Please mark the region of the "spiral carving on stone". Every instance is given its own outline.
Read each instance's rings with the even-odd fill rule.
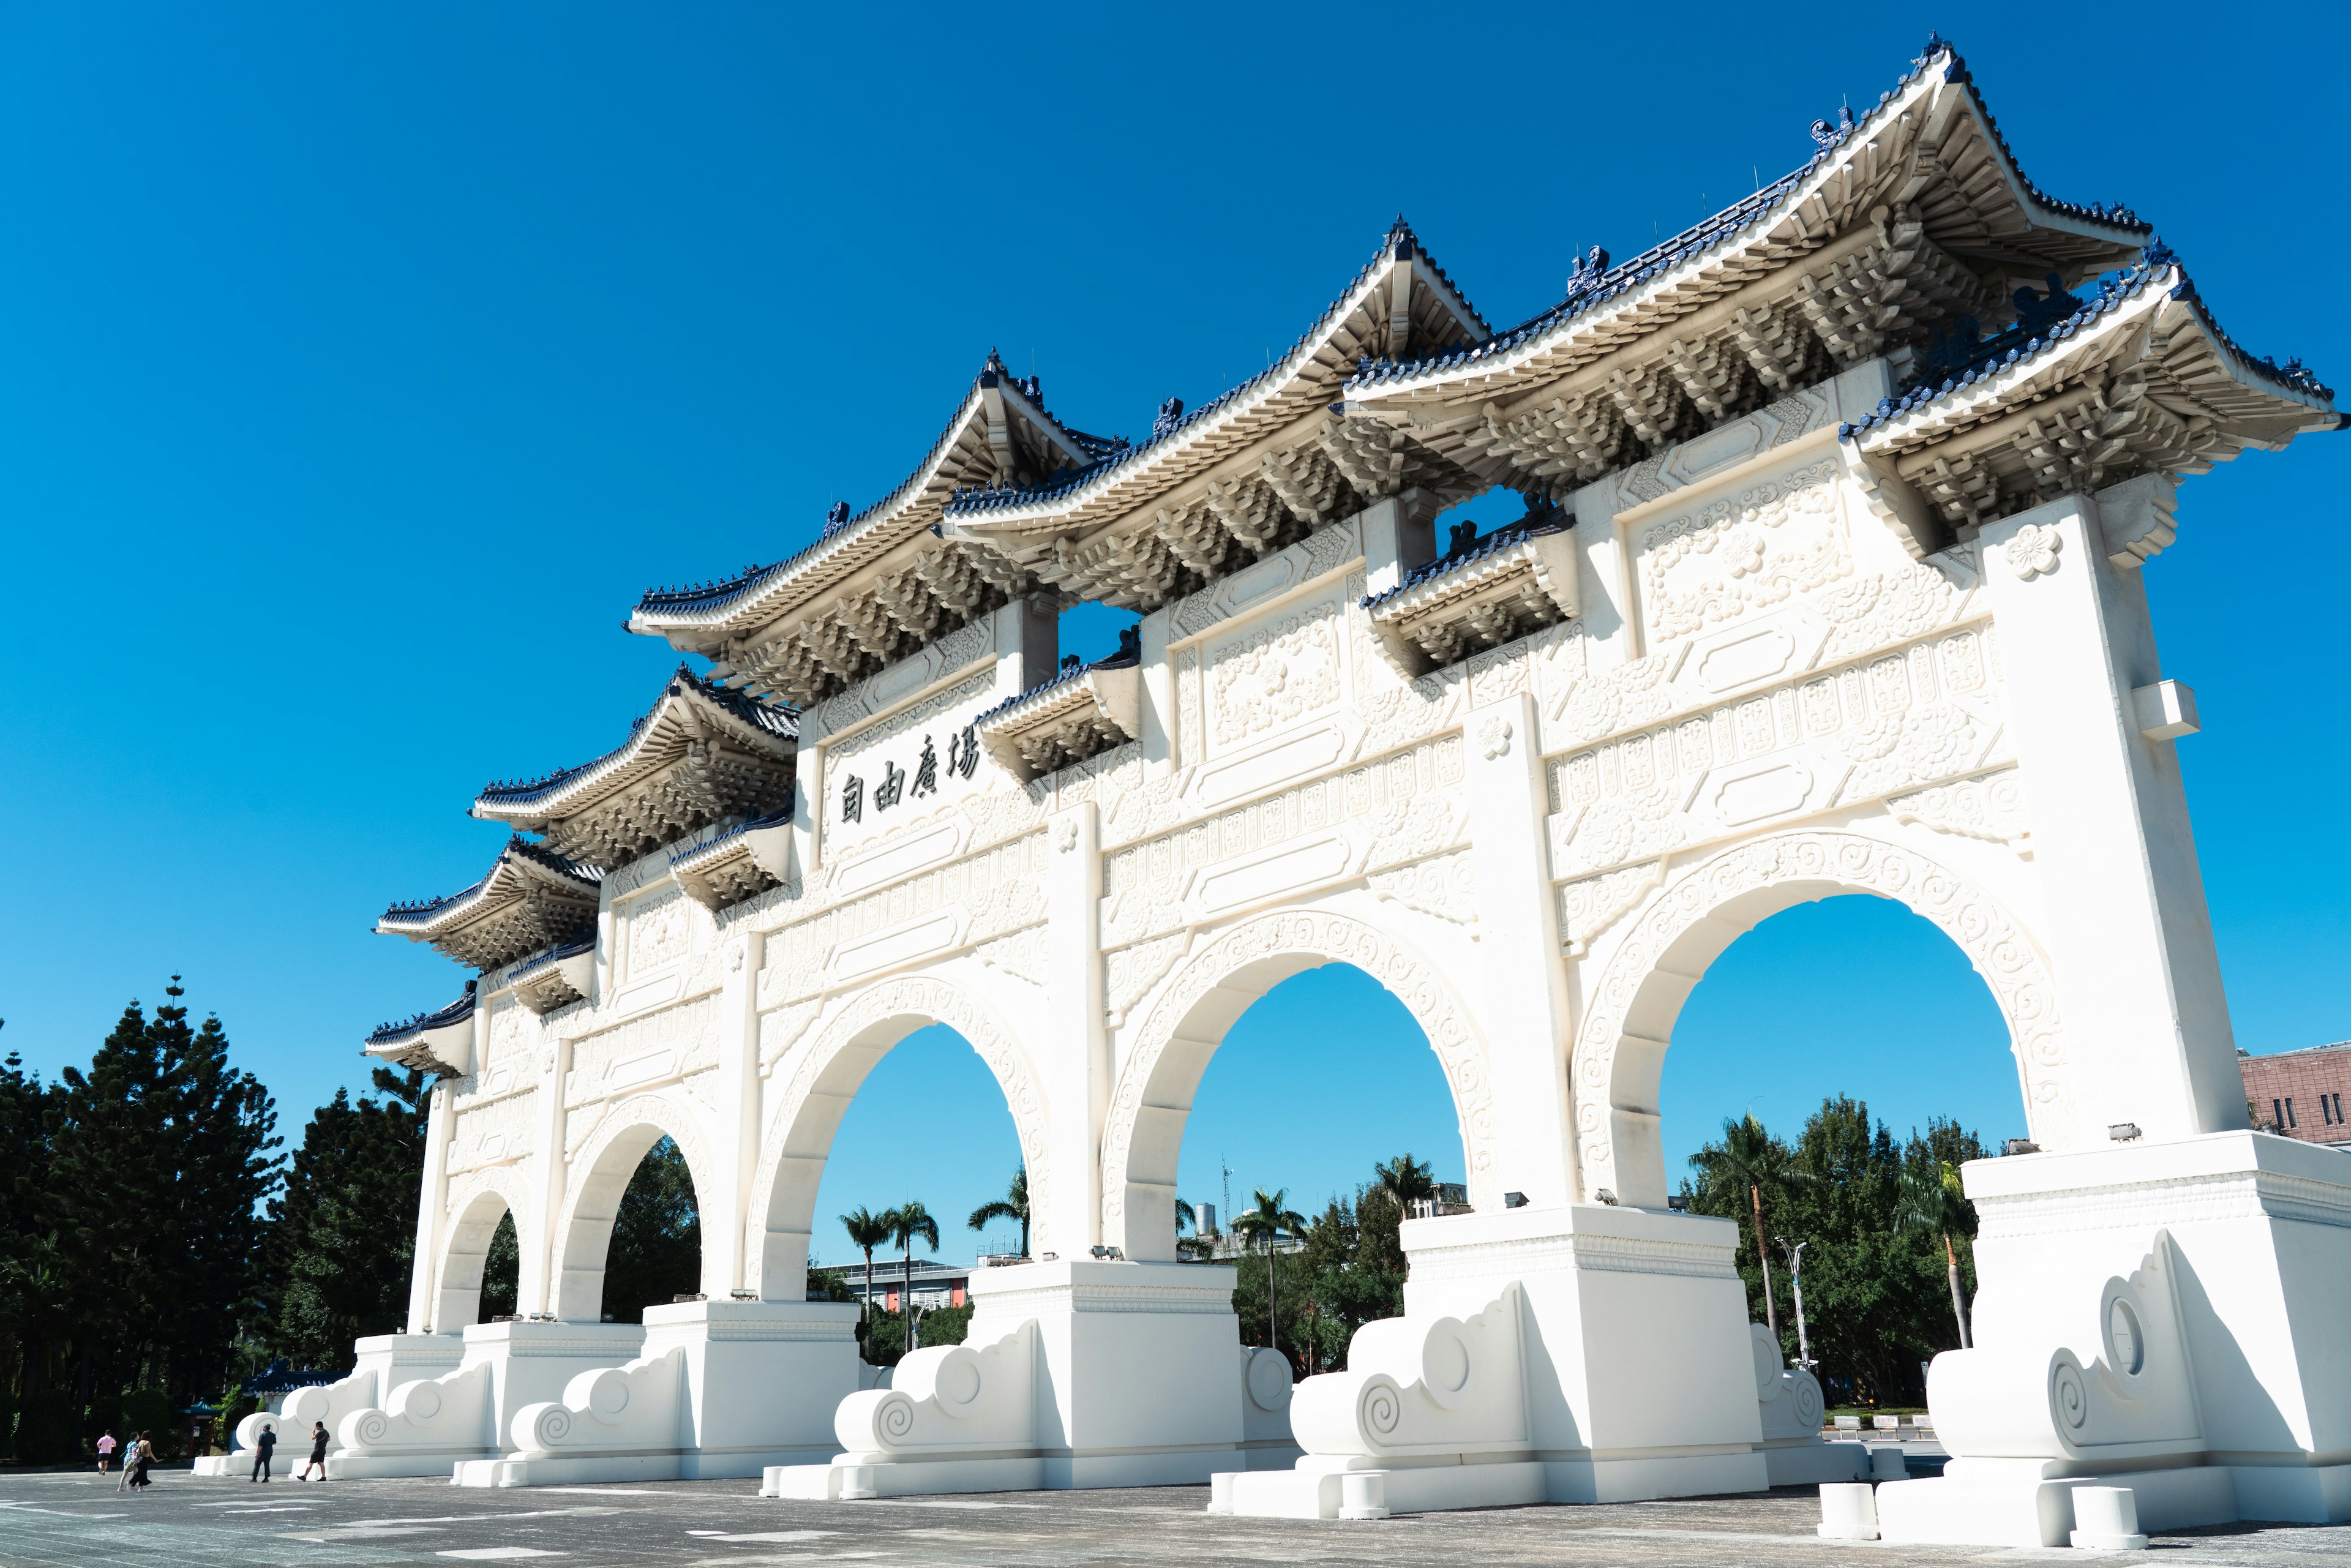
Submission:
[[[2076,1433],[2085,1425],[2088,1414],[2087,1391],[2081,1368],[2069,1359],[2061,1359],[2053,1365],[2051,1376],[2050,1395],[2052,1413],[2066,1429]]]
[[[1376,1438],[1391,1438],[1399,1427],[1401,1417],[1401,1390],[1392,1380],[1382,1375],[1366,1380],[1358,1396],[1357,1411],[1359,1425],[1364,1432]]]
[[[1801,1373],[1790,1378],[1792,1408],[1796,1420],[1806,1427],[1815,1427],[1822,1418],[1824,1407],[1822,1389],[1817,1380],[1807,1374]]]
[[[528,1442],[521,1446],[540,1450],[550,1450],[563,1446],[569,1438],[574,1420],[574,1413],[559,1402],[538,1406],[530,1425]]]
[[[886,1444],[892,1446],[904,1443],[912,1435],[916,1421],[914,1402],[907,1395],[893,1390],[877,1406],[872,1421],[874,1434]]]
[[[383,1409],[369,1408],[355,1412],[345,1419],[339,1436],[342,1447],[364,1449],[382,1444],[389,1437],[391,1417]]]

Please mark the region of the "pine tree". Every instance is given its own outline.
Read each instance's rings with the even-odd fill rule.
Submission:
[[[291,1161],[280,1196],[271,1201],[266,1254],[269,1347],[302,1367],[340,1371],[352,1364],[357,1337],[394,1332],[404,1322],[424,1144],[424,1103],[430,1082],[421,1071],[377,1069],[373,1084],[387,1099],[351,1099],[343,1089],[315,1113]]]
[[[605,1266],[601,1310],[608,1321],[641,1323],[645,1306],[669,1304],[676,1295],[695,1293],[700,1287],[701,1237],[695,1193],[685,1160],[673,1141],[664,1136],[643,1158],[617,1208]]]

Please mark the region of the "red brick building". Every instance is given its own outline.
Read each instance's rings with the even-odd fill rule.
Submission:
[[[2351,1103],[2351,1040],[2263,1056],[2239,1054],[2243,1083],[2256,1125],[2298,1140],[2335,1145],[2351,1145],[2351,1117],[2346,1117],[2346,1103]]]

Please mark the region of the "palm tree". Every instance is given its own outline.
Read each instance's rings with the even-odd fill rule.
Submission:
[[[1018,1220],[1021,1229],[1020,1254],[1025,1259],[1029,1251],[1029,1199],[1025,1165],[1017,1169],[1010,1182],[1007,1197],[987,1202],[973,1211],[968,1219],[968,1228],[979,1232],[999,1219]]]
[[[1776,1311],[1761,1218],[1760,1190],[1764,1184],[1784,1188],[1809,1181],[1809,1174],[1795,1165],[1786,1147],[1773,1140],[1750,1112],[1740,1120],[1725,1119],[1723,1142],[1692,1156],[1692,1164],[1699,1167],[1706,1191],[1720,1195],[1733,1194],[1743,1186],[1750,1202],[1755,1240],[1761,1266],[1767,1324],[1776,1338]]]
[[[925,1240],[928,1249],[935,1252],[940,1241],[940,1231],[935,1218],[928,1214],[924,1205],[916,1199],[890,1212],[893,1238],[902,1248],[904,1262],[902,1304],[907,1333],[905,1350],[911,1352],[914,1347],[913,1341],[914,1322],[911,1295],[911,1249],[913,1241],[918,1238]]]
[[[1948,1162],[1938,1162],[1934,1169],[1914,1168],[1902,1174],[1896,1223],[1898,1229],[1923,1229],[1938,1234],[1946,1249],[1949,1285],[1962,1349],[1970,1347],[1971,1343],[1962,1293],[1960,1273],[1950,1238],[1953,1231],[1964,1231],[1969,1217],[1962,1180],[1957,1169]]]
[[[1412,1202],[1434,1198],[1433,1166],[1416,1160],[1407,1152],[1390,1161],[1374,1166],[1376,1178],[1374,1190],[1384,1195],[1395,1204],[1401,1215],[1410,1216]]]
[[[862,1207],[840,1218],[852,1243],[863,1251],[865,1270],[864,1310],[861,1321],[865,1323],[869,1347],[871,1343],[870,1324],[873,1252],[876,1248],[887,1243],[893,1236],[893,1215],[888,1211],[877,1216]]]
[[[1179,1236],[1186,1230],[1195,1228],[1196,1225],[1196,1216],[1193,1205],[1178,1197],[1174,1200],[1176,1229]]]
[[[1286,1197],[1286,1188],[1280,1188],[1269,1196],[1262,1188],[1254,1192],[1254,1208],[1236,1216],[1230,1228],[1250,1239],[1261,1236],[1265,1239],[1268,1264],[1269,1308],[1269,1346],[1278,1350],[1278,1320],[1275,1311],[1274,1282],[1274,1247],[1277,1238],[1285,1231],[1295,1236],[1302,1231],[1306,1223],[1302,1216],[1281,1207]]]

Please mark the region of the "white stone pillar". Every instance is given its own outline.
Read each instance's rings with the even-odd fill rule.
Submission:
[[[745,1277],[748,1202],[758,1154],[759,1103],[757,983],[764,957],[764,936],[746,928],[726,937],[721,959],[723,981],[718,1011],[718,1098],[713,1131],[714,1162],[728,1185],[724,1192],[697,1196],[703,1210],[703,1291],[715,1300],[737,1290],[758,1288]]]
[[[1045,1076],[1051,1144],[1046,1197],[1050,1214],[1032,1216],[1032,1229],[1051,1239],[1031,1243],[1034,1252],[1051,1249],[1066,1259],[1085,1256],[1102,1238],[1100,1151],[1112,1083],[1103,1002],[1099,915],[1102,874],[1098,822],[1094,802],[1087,801],[1056,814],[1048,821],[1046,893],[1050,955],[1046,1007],[1023,1039],[1040,1059],[1036,1064]]]
[[[1484,1025],[1490,1065],[1500,1167],[1494,1179],[1499,1189],[1521,1192],[1533,1207],[1555,1207],[1573,1201],[1575,1161],[1566,1071],[1570,1019],[1555,907],[1544,843],[1546,806],[1535,702],[1522,692],[1469,712],[1465,723],[1469,831],[1476,871],[1479,973],[1474,1004]],[[1480,1209],[1499,1200],[1499,1192],[1476,1198]]]
[[[2109,561],[2095,500],[2071,496],[1985,527],[1980,538],[1982,574],[1994,613],[2008,723],[2022,768],[2043,910],[2039,933],[2052,957],[2081,1121],[2067,1143],[2101,1144],[2110,1124],[2135,1123],[2153,1140],[2243,1127],[2243,1092],[2173,740],[2147,736],[2137,694],[2161,679],[2140,576]]]
[[[449,1081],[442,1078],[430,1085],[423,1178],[420,1192],[412,1268],[411,1302],[407,1316],[407,1333],[413,1334],[445,1327],[431,1322],[447,1191],[447,1152],[452,1125]]]
[[[555,1233],[562,1207],[568,1174],[565,1149],[563,1086],[571,1051],[569,1040],[549,1034],[540,1051],[533,1153],[524,1166],[536,1243],[523,1246],[518,1283],[517,1313],[552,1312],[557,1293],[551,1260],[559,1241]]]

